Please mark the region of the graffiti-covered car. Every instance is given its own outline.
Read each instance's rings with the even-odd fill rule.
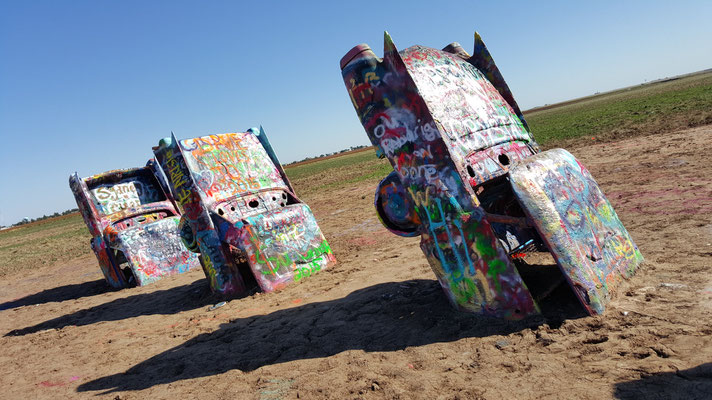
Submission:
[[[581,303],[590,314],[602,313],[614,288],[624,279],[631,276],[643,258],[613,209],[588,171],[574,156],[562,149],[540,151],[520,110],[492,57],[476,32],[473,55],[468,54],[457,42],[439,50],[417,45],[399,52],[386,32],[383,58],[378,58],[367,45],[357,45],[341,59],[342,76],[361,123],[380,156],[386,156],[395,170],[382,181],[376,193],[375,206],[384,225],[399,236],[421,236],[421,247],[447,296],[455,306],[471,312],[515,319],[539,312],[539,308],[517,269],[513,257],[535,250],[549,250]]]
[[[213,292],[228,296],[241,296],[257,289],[266,292],[277,290],[292,282],[301,280],[327,267],[336,260],[309,207],[298,199],[262,128],[254,128],[244,132],[220,134],[180,140],[173,136],[161,140],[154,152],[165,174],[172,192],[182,212],[181,231],[184,242],[189,248],[199,253],[202,266]]]
[[[81,179],[76,172],[69,177],[69,184],[80,211],[92,237],[90,243],[106,280],[112,287],[121,288],[136,285],[140,286],[148,284],[168,275],[185,272],[199,265],[198,258],[183,245],[178,228],[179,214],[163,180],[157,165],[154,161],[149,161],[145,167],[110,171]]]

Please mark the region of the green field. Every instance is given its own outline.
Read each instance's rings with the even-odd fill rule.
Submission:
[[[708,71],[660,82],[641,85],[524,112],[527,121],[537,141],[545,147],[551,147],[562,142],[583,137],[604,140],[616,139],[632,135],[657,133],[712,123],[712,71]]]
[[[85,254],[90,253],[89,241],[91,237],[79,213],[58,217],[50,218],[6,230],[0,232],[0,276],[16,272],[53,264]]]
[[[602,140],[611,140],[627,136],[661,133],[688,127],[712,123],[712,70],[660,82],[645,84],[527,111],[525,116],[537,141],[546,148],[561,145],[580,138]],[[0,232],[0,276],[55,263],[91,252],[89,245],[90,236],[79,214],[71,214],[66,216],[48,219]],[[311,194],[329,192],[350,187],[359,182],[370,180],[375,184],[393,170],[387,160],[376,158],[373,148],[314,161],[287,166],[285,169],[298,194],[307,199]]]
[[[351,185],[369,179],[382,179],[393,170],[390,164],[386,159],[378,159],[374,149],[370,148],[360,151],[346,153],[335,157],[292,166],[287,166],[285,170],[290,180],[299,194],[308,194],[318,190],[334,189]]]

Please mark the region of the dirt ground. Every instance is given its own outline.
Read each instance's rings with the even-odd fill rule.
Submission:
[[[372,206],[374,180],[324,195],[315,193],[306,198],[340,263],[280,292],[232,300],[221,308],[209,309],[217,300],[210,295],[202,271],[193,271],[146,287],[113,291],[103,281],[95,259],[90,254],[26,274],[3,277],[0,288],[0,398],[15,399],[99,398],[118,399],[174,399],[178,398],[239,399],[399,398],[404,399],[499,399],[712,398],[712,167],[708,150],[712,144],[712,125],[678,132],[627,139],[612,143],[582,142],[568,149],[588,166],[647,259],[637,274],[619,291],[603,316],[589,317],[555,303],[571,301],[566,292],[553,296],[546,315],[514,323],[459,313],[450,308],[418,246],[418,239],[404,239],[388,233],[378,222]]]

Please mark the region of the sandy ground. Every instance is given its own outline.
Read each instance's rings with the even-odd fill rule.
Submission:
[[[0,399],[107,398],[111,399],[172,398],[278,399],[345,398],[501,399],[712,398],[712,168],[708,150],[712,144],[712,125],[673,133],[634,138],[612,143],[582,143],[569,149],[589,167],[647,259],[644,265],[616,296],[603,316],[582,317],[577,307],[560,307],[555,303],[571,301],[567,292],[552,296],[546,315],[519,322],[508,322],[458,313],[450,308],[415,240],[396,237],[381,227],[372,209],[373,180],[326,196],[314,193],[306,198],[341,263],[279,293],[259,294],[210,310],[217,300],[210,295],[201,270],[195,271],[142,288],[114,291],[105,286],[92,254],[26,274],[5,277],[0,284]]]

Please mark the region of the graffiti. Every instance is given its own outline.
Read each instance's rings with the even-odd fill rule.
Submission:
[[[419,234],[420,221],[414,210],[414,203],[412,199],[400,184],[400,178],[393,172],[380,182],[374,203],[381,223],[391,232],[404,237],[411,237]],[[419,195],[415,194],[416,201],[418,201]]]
[[[530,214],[542,238],[547,244],[554,258],[575,287],[580,288],[577,292],[583,305],[592,313],[602,313],[611,294],[624,278],[628,278],[634,274],[636,266],[642,261],[642,256],[611,206],[590,174],[571,154],[560,148],[541,153],[525,160],[524,167],[515,168],[511,174],[516,195]]]
[[[129,178],[129,181],[110,184],[100,185],[90,190],[97,207],[103,214],[111,214],[132,207],[137,207],[143,204],[148,204],[163,200],[160,195],[158,190],[149,182]]]
[[[454,55],[420,46],[415,46],[403,52],[403,60],[414,82],[431,111],[437,118],[449,140],[453,150],[463,157],[472,152],[506,142],[521,140],[527,142],[532,141],[531,136],[511,107],[479,70],[465,60]]]
[[[398,179],[391,179],[388,184],[402,187],[390,191],[408,197],[413,209],[412,214],[406,218],[401,215],[401,221],[393,225],[420,225],[421,247],[446,294],[454,305],[464,310],[510,318],[520,318],[538,311],[526,287],[505,253],[497,244],[497,240],[489,224],[482,218],[484,211],[478,208],[472,188],[465,185],[466,179],[462,152],[450,151],[456,146],[443,131],[442,118],[434,118],[429,110],[435,109],[432,104],[426,102],[411,76],[405,59],[428,58],[430,53],[423,52],[420,47],[410,48],[399,54],[386,34],[385,55],[381,61],[368,49],[363,46],[342,59],[342,72],[348,89],[351,82],[356,82],[356,86],[365,81],[365,74],[373,73],[380,77],[377,85],[371,84],[369,102],[354,102],[358,114],[371,140],[389,159],[395,170],[399,172]],[[456,63],[455,59],[444,53],[441,59]],[[388,218],[388,213],[378,214],[383,220]],[[383,224],[392,231],[392,224]],[[410,173],[401,173],[406,167]],[[405,233],[413,234],[412,228]]]
[[[470,56],[457,44],[451,44],[442,51],[416,45],[399,52],[386,32],[383,58],[379,60],[367,45],[356,46],[341,59],[341,66],[344,82],[360,120],[378,153],[386,155],[395,170],[379,184],[374,204],[383,225],[392,232],[402,236],[421,235],[421,248],[447,296],[456,307],[473,312],[509,318],[520,318],[538,312],[538,308],[510,258],[509,252],[521,255],[521,249],[501,244],[518,242],[530,244],[538,233],[527,224],[521,209],[531,205],[522,200],[519,208],[505,198],[513,189],[506,189],[499,180],[493,193],[481,185],[505,176],[512,180],[513,174],[539,151],[519,108],[481,39],[476,35],[474,56]],[[602,232],[617,218],[611,207],[598,201],[594,210],[569,208],[569,221],[598,221],[592,229]],[[620,224],[620,234],[597,239],[606,243],[593,257],[606,257],[603,253],[621,251],[629,258],[634,245]],[[575,179],[559,180],[555,184],[566,190],[577,190]],[[501,211],[502,215],[495,215],[491,211]],[[548,196],[558,196],[552,190]],[[596,199],[605,199],[601,193]]]
[[[426,164],[415,167],[402,166],[397,169],[403,179],[410,179],[408,178],[416,179],[422,177],[427,181],[430,182],[434,179],[437,173],[436,164]]]
[[[265,188],[286,188],[277,169],[255,135],[247,133],[236,133],[225,135],[214,135],[181,141],[182,149],[197,185],[208,197],[217,202],[233,197],[242,193],[258,191]]]
[[[197,257],[185,248],[179,238],[178,224],[179,218],[175,204],[156,177],[155,162],[149,161],[146,167],[112,171],[82,179],[76,173],[70,176],[69,183],[81,213],[92,235],[91,245],[106,280],[111,286],[119,288],[135,284],[141,286],[154,282],[168,275],[185,272],[199,265]]]
[[[244,218],[243,222],[223,225],[224,239],[230,245],[244,250],[260,287],[267,291],[279,288],[292,281],[296,281],[327,266],[334,259],[331,249],[321,233],[311,212],[306,204],[294,204]]]
[[[155,281],[166,275],[185,272],[198,265],[196,256],[185,248],[180,239],[178,229],[178,218],[165,218],[158,221],[144,225],[139,229],[128,229],[120,231],[109,240],[112,248],[122,249],[127,261],[134,265],[133,272],[137,281],[142,285]]]
[[[176,200],[180,206],[185,206],[189,199],[191,194],[187,187],[189,183],[178,163],[172,150],[166,152],[164,163],[165,163],[164,171],[169,178],[171,187],[174,188]]]
[[[465,158],[470,185],[474,187],[488,181],[507,174],[511,165],[532,155],[536,154],[537,150],[533,142],[517,141],[513,141],[500,144],[472,153]]]
[[[213,291],[226,295],[244,295],[249,289],[244,282],[254,281],[262,291],[269,292],[309,276],[336,261],[309,208],[297,198],[263,131],[259,128],[237,133],[231,133],[181,140],[173,138],[162,140],[155,152],[156,156],[169,179],[169,185],[183,210],[183,217],[196,241],[202,265]],[[240,267],[246,263],[250,276],[245,276],[247,270]]]

